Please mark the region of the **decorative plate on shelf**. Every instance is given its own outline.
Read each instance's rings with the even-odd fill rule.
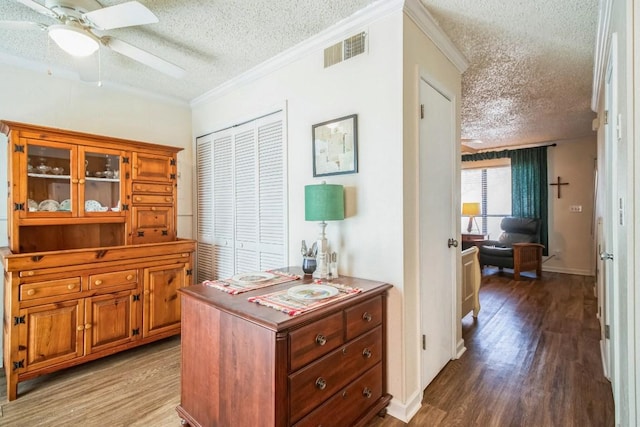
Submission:
[[[28,199],[28,208],[30,212],[37,211],[38,209],[38,204],[35,200],[31,199]]]
[[[94,200],[86,200],[85,203],[85,211],[88,212],[96,212],[101,211],[102,206],[98,201]]]
[[[62,211],[70,211],[71,209],[71,203],[70,199],[66,199],[61,202],[60,201],[59,210]]]
[[[298,285],[288,289],[287,294],[291,297],[300,300],[319,300],[335,296],[339,293],[338,289],[332,286],[326,285]]]
[[[49,211],[53,212],[59,210],[59,203],[54,200],[49,199],[42,201],[38,206],[38,211]]]
[[[245,284],[252,284],[261,282],[272,279],[277,276],[273,275],[275,274],[264,272],[252,272],[246,273],[238,274],[232,277],[232,280],[238,283]]]

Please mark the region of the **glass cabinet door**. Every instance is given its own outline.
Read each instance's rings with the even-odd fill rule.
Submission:
[[[34,143],[27,143],[27,205],[25,211],[28,216],[49,216],[53,214],[71,216],[72,206],[72,159],[73,147],[62,144],[56,144],[46,145]]]
[[[80,182],[85,184],[80,187],[81,199],[81,211],[88,215],[113,215],[122,212],[122,191],[121,176],[123,153],[116,151],[94,151],[90,148],[85,148],[81,157],[80,174]]]

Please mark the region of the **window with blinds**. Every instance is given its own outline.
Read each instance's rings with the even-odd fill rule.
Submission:
[[[502,166],[468,167],[461,171],[461,203],[471,203],[475,202],[481,204],[481,215],[475,218],[481,234],[487,235],[489,239],[497,239],[501,232],[500,223],[503,217],[511,215],[511,169],[509,159],[504,160]],[[469,217],[462,217],[461,229],[463,234],[467,232]]]
[[[286,265],[286,169],[283,129],[283,113],[279,112],[196,139],[197,190],[197,281],[230,277],[239,272],[261,271]]]

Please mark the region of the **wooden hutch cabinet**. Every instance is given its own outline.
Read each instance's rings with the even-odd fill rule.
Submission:
[[[194,241],[176,238],[177,148],[17,123],[1,121],[0,130],[8,136],[8,248],[0,248],[5,278],[4,307],[4,363],[9,401],[16,398],[19,382],[179,333],[181,317],[178,289],[192,284]]]

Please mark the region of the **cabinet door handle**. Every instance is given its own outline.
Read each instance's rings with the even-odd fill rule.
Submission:
[[[366,322],[370,322],[372,319],[372,315],[367,312],[365,312],[362,317],[362,319]]]
[[[69,290],[71,290],[75,288],[75,284],[73,283],[69,284],[67,286],[68,291]]]
[[[365,387],[362,393],[363,396],[367,398],[371,398],[372,394],[372,390],[367,387]]]
[[[321,334],[318,334],[315,339],[316,344],[322,346],[326,344],[327,340],[325,336]]]
[[[35,295],[36,291],[34,289],[30,289],[27,291],[27,295],[31,296]]]
[[[85,330],[91,329],[92,328],[92,324],[89,323],[84,326]]]
[[[149,295],[150,293],[150,291],[149,290],[145,290],[144,293],[144,295]]]
[[[84,325],[78,325],[77,327],[77,331],[81,331],[84,330]]]
[[[126,280],[130,281],[131,280],[135,277],[134,276],[130,274],[126,276]]]
[[[85,179],[81,179],[77,182],[80,184],[84,184],[85,183]]]
[[[365,348],[362,353],[362,356],[366,359],[371,358],[372,354],[371,350],[367,348]]]
[[[101,285],[103,282],[102,280],[98,279],[99,280],[95,280],[94,284],[97,286]]]
[[[320,390],[324,390],[325,389],[327,384],[325,379],[321,378],[323,377],[318,377],[315,383],[316,388]]]
[[[71,180],[72,184],[78,184],[79,180],[78,182],[78,179],[73,179]]]

